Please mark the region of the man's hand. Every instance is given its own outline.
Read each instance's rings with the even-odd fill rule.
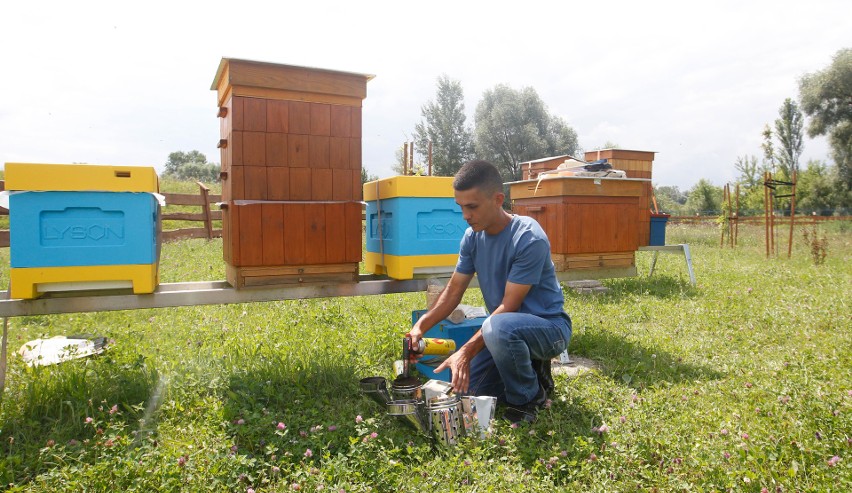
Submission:
[[[438,373],[447,368],[450,369],[452,379],[451,383],[454,390],[459,393],[465,393],[469,390],[470,382],[470,362],[474,354],[469,354],[464,345],[460,350],[450,356],[440,365],[433,372]]]
[[[411,337],[411,343],[412,347],[416,347],[416,346],[419,341],[423,336],[423,332],[420,327],[419,323],[414,325],[404,337]]]

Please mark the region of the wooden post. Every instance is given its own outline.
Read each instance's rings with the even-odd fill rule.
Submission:
[[[736,194],[735,204],[736,204],[735,214],[734,235],[734,246],[737,247],[738,233],[739,211],[739,194],[740,196],[739,188],[739,184],[737,183],[735,188]]]
[[[723,208],[723,216],[727,217],[727,212],[725,208],[725,204],[729,189],[728,184],[723,187],[723,195],[721,203]],[[720,229],[720,248],[724,247],[725,229],[724,227]]]
[[[775,218],[774,209],[775,203],[774,190],[770,189],[769,197],[770,229],[770,250],[773,257],[777,255],[776,232],[775,231]],[[770,171],[769,176],[769,181],[771,182],[775,179]]]
[[[766,257],[769,258],[770,253],[769,226],[768,203],[768,172],[764,171],[764,216],[765,238],[765,243]]]
[[[213,238],[213,232],[211,216],[210,210],[209,195],[209,189],[202,183],[199,181],[195,183],[197,183],[200,189],[201,196],[202,202],[202,211],[208,239],[209,240]]]
[[[410,169],[412,176],[415,172],[414,167],[414,142],[411,142],[409,148],[410,152],[410,156],[409,163]]]
[[[404,145],[403,167],[403,175],[407,175],[409,174],[408,169],[408,142],[405,142]]]
[[[734,247],[733,226],[733,211],[731,197],[731,188],[729,184],[727,184],[727,196],[728,228],[728,235],[729,245],[732,249]]]
[[[788,259],[791,258],[793,238],[793,234],[795,213],[796,191],[797,171],[793,169],[792,180],[791,203],[790,230],[789,232],[788,251]]]
[[[432,142],[431,139],[428,143],[428,175],[432,177]]]

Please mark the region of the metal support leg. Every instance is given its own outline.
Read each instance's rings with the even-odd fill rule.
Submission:
[[[1,399],[5,388],[5,382],[7,366],[7,341],[8,318],[3,316],[2,342],[0,345],[0,397]]]
[[[7,367],[7,354],[8,332],[8,317],[4,315],[3,319],[2,338],[2,342],[0,342],[0,398],[1,400],[5,389],[5,382]],[[0,298],[1,299],[8,299],[11,291],[11,281],[8,290]]]
[[[690,252],[689,248],[687,244],[682,244],[683,252],[687,266],[688,271],[690,279],[691,285],[694,286],[696,285],[696,281],[692,265]]]
[[[649,273],[649,277],[651,277],[654,271],[658,256],[659,255],[659,251],[654,251]]]
[[[653,251],[653,256],[649,272],[649,278],[653,274],[660,251],[661,252],[682,253],[685,259],[690,279],[691,285],[696,286],[696,280],[692,265],[690,251],[687,244],[678,244],[676,245],[652,246],[647,246],[639,247],[639,251]]]

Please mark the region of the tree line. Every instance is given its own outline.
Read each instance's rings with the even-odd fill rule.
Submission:
[[[764,172],[770,171],[777,181],[791,181],[795,172],[797,179],[797,210],[807,213],[829,214],[834,213],[849,214],[852,207],[852,49],[846,48],[836,53],[830,66],[820,71],[802,76],[799,81],[799,100],[785,99],[774,122],[764,127],[760,156],[752,154],[737,157],[733,164],[738,173],[741,210],[746,214],[763,212]],[[528,86],[517,90],[501,83],[486,91],[475,108],[473,126],[467,122],[462,84],[442,74],[437,80],[435,98],[421,107],[421,119],[413,128],[413,141],[419,160],[411,163],[415,173],[424,174],[431,143],[432,175],[453,176],[464,162],[475,157],[491,161],[500,169],[505,181],[521,180],[520,163],[545,157],[564,155],[578,156],[581,152],[576,131],[562,118],[552,114],[534,89]],[[657,202],[662,210],[678,215],[716,214],[721,211],[722,187],[714,185],[707,179],[700,179],[690,190],[682,191],[676,186],[654,186]],[[208,163],[206,157],[198,151],[170,153],[165,166],[166,175],[181,179],[218,180],[218,163]],[[810,137],[828,135],[832,162],[810,159],[802,170],[799,162],[804,144],[805,116],[809,118],[807,132]],[[393,170],[401,175],[406,159],[402,149],[397,149]],[[366,167],[362,167],[362,182],[377,179]],[[781,210],[789,208],[790,199],[776,201]],[[619,147],[608,142],[605,147]]]
[[[763,132],[762,159],[754,155],[739,156],[733,164],[739,175],[736,182],[740,185],[742,212],[758,214],[763,212],[763,173],[769,171],[777,181],[790,182],[795,171],[797,180],[797,210],[808,213],[828,214],[840,212],[846,215],[852,206],[852,49],[842,49],[835,54],[832,64],[824,70],[803,76],[799,81],[799,102],[791,98],[785,100],[773,125],[766,124]],[[437,79],[436,98],[421,107],[422,120],[416,124],[413,132],[415,148],[422,161],[413,163],[415,171],[423,173],[431,141],[433,175],[452,176],[464,162],[474,156],[494,162],[500,168],[505,181],[521,180],[520,162],[563,154],[577,155],[580,151],[576,132],[559,117],[551,115],[533,88],[514,89],[502,84],[484,93],[476,108],[473,128],[467,124],[461,83],[443,75]],[[717,214],[722,210],[722,187],[714,185],[707,179],[701,179],[690,190],[682,191],[675,186],[655,186],[659,206],[664,210],[676,214]],[[807,129],[809,136],[828,135],[833,163],[810,160],[804,169],[798,169],[804,143],[804,113],[811,119]],[[394,171],[402,174],[405,157],[401,149],[397,151]],[[790,198],[775,202],[782,209],[789,209]],[[605,147],[618,147],[608,143]]]

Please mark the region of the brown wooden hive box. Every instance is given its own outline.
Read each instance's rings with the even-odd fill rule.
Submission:
[[[537,179],[541,172],[554,170],[568,159],[572,159],[572,156],[568,155],[561,155],[552,157],[546,158],[520,163],[522,174],[522,180],[526,180]]]
[[[647,180],[573,177],[555,177],[541,180],[531,180],[509,183],[514,213],[532,217],[537,220],[547,234],[551,244],[552,257],[558,271],[580,269],[635,267],[634,253],[641,244],[641,229],[651,226],[641,220],[648,210],[643,204],[642,199]]]
[[[357,281],[357,264],[361,259],[361,230],[362,104],[371,75],[236,59],[222,58],[211,88],[217,92],[220,135],[224,255],[227,265],[228,279],[235,287],[292,282]]]
[[[265,273],[275,278],[266,282],[255,280],[254,284],[270,284],[288,282],[305,282],[327,280],[329,273],[342,274],[334,280],[353,282],[357,279],[358,265],[362,257],[361,225],[362,208],[360,202],[244,202],[236,201],[223,205],[223,238],[229,238],[224,244],[224,258],[229,267],[233,268],[236,276],[260,277]],[[311,279],[311,274],[322,273],[322,279]],[[284,267],[311,267],[305,270],[283,268]],[[327,267],[317,270],[321,264]],[[257,269],[263,267],[279,269]]]
[[[620,149],[603,149],[585,152],[584,158],[587,162],[606,158],[613,168],[625,171],[627,177],[652,180],[653,163],[656,152]],[[650,213],[652,205],[653,184],[648,180],[640,197],[640,203],[646,207],[639,218],[640,223],[639,240],[640,246],[647,246],[650,241]]]

